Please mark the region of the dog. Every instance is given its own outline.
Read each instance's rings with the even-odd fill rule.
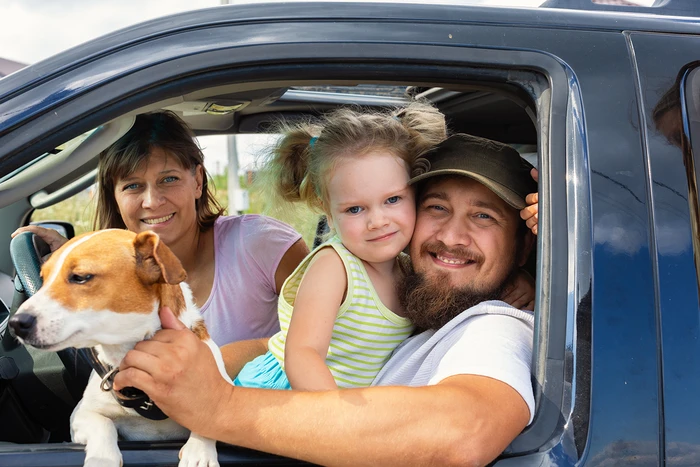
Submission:
[[[110,229],[82,234],[72,239],[51,255],[40,271],[44,283],[37,293],[24,302],[10,321],[10,326],[23,344],[50,351],[57,351],[70,347],[95,349],[97,368],[103,366],[102,376],[93,370],[81,400],[73,411],[70,421],[72,441],[86,445],[85,466],[118,467],[122,465],[122,457],[117,444],[118,434],[125,440],[163,440],[188,438],[180,452],[180,466],[219,466],[215,441],[190,432],[161,414],[146,395],[131,387],[132,393],[117,393],[111,389],[111,382],[124,355],[140,341],[150,338],[161,327],[158,312],[161,307],[168,306],[180,320],[211,348],[222,375],[229,383],[220,350],[210,338],[189,287],[185,282],[186,274],[179,260],[160,240],[157,234],[148,231],[137,234],[126,230]]]

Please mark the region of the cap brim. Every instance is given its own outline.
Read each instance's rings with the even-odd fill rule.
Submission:
[[[482,175],[469,171],[457,169],[439,169],[441,170],[430,171],[417,176],[408,181],[411,185],[426,179],[441,175],[457,175],[469,177],[483,184],[516,210],[523,210],[526,206],[525,200],[519,196],[509,188]]]

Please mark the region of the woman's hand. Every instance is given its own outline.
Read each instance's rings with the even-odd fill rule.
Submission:
[[[518,309],[534,311],[535,289],[535,281],[529,273],[522,269],[520,269],[513,280],[511,284],[506,290],[502,299],[505,302]]]
[[[27,226],[21,227],[13,232],[10,236],[13,238],[23,232],[31,232],[43,239],[49,246],[52,252],[55,251],[69,240],[61,235],[55,230],[42,227],[35,225],[29,225]]]
[[[538,193],[531,193],[526,196],[525,201],[528,205],[524,209],[520,211],[521,218],[526,221],[527,228],[530,228],[533,234],[537,235],[538,231]],[[531,175],[536,182],[538,181],[538,170],[533,168],[531,171]]]
[[[233,387],[222,375],[217,365],[209,345],[198,338],[175,317],[170,309],[164,308],[159,311],[163,329],[157,332],[152,339],[140,342],[132,350],[127,353],[114,380],[114,388],[118,390],[128,387],[136,387],[147,393],[163,412],[180,424],[201,435],[206,432],[215,414],[219,414],[232,395]]]

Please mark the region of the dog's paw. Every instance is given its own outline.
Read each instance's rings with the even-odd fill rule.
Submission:
[[[180,461],[177,467],[219,467],[219,465],[215,441],[201,437],[193,433],[180,451]]]
[[[123,467],[123,462],[120,454],[119,459],[115,459],[112,457],[108,457],[96,456],[86,457],[84,462],[83,467]]]

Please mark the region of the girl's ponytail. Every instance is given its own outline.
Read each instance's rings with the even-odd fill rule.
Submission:
[[[274,148],[272,158],[267,166],[272,173],[272,181],[279,196],[286,201],[292,202],[301,201],[308,201],[309,169],[311,143],[313,136],[311,127],[301,126],[287,131]]]
[[[394,117],[400,122],[410,135],[409,152],[414,154],[416,157],[444,140],[447,136],[447,129],[444,114],[432,105],[416,101],[398,109],[394,113]]]

